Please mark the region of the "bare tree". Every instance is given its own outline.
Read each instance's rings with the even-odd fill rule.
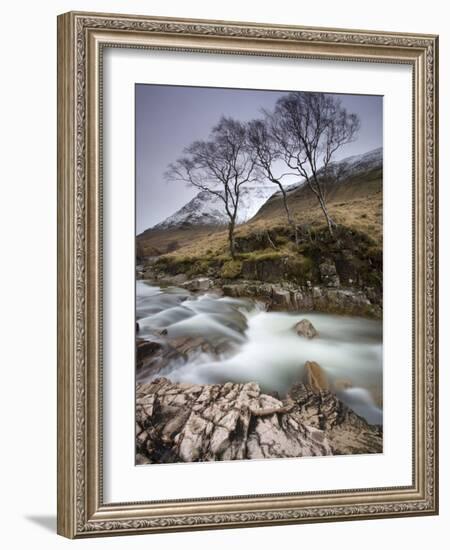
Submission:
[[[288,202],[287,193],[283,182],[283,178],[293,174],[288,172],[284,173],[280,173],[279,164],[283,165],[284,156],[278,142],[270,130],[268,119],[256,119],[248,122],[248,139],[249,149],[254,158],[259,171],[271,182],[278,186],[282,194],[283,204],[285,210],[288,223],[291,227],[295,236],[295,240],[298,245],[298,234],[296,225],[291,213]]]
[[[325,217],[330,233],[333,237],[333,229],[336,225],[329,214],[326,201],[324,183],[331,177],[329,168],[334,154],[343,145],[353,141],[360,127],[358,115],[349,113],[342,106],[340,100],[331,95],[313,92],[292,92],[277,101],[274,112],[270,117],[270,132],[277,143],[288,167],[302,176],[317,199]]]
[[[235,239],[234,235],[237,216],[239,209],[242,186],[253,180],[252,176],[255,169],[255,162],[248,150],[246,137],[247,133],[244,124],[231,118],[222,117],[217,125],[213,128],[208,140],[194,142],[184,150],[184,156],[170,165],[166,173],[166,179],[173,181],[181,181],[219,198],[223,204],[228,220],[228,231],[229,249],[231,257],[235,260]]]

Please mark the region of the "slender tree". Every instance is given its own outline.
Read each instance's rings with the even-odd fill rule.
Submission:
[[[340,100],[333,95],[313,92],[292,92],[278,99],[274,111],[269,118],[270,131],[288,167],[302,176],[317,199],[325,217],[329,231],[332,237],[335,224],[329,213],[326,200],[324,183],[332,178],[332,172],[330,168],[334,153],[342,146],[354,140],[359,129],[360,123],[358,116],[347,112],[342,106]]]
[[[230,118],[222,117],[217,125],[213,128],[208,140],[194,142],[184,150],[184,156],[170,165],[166,173],[166,179],[170,181],[181,181],[220,199],[228,219],[228,231],[229,249],[231,257],[235,260],[235,227],[240,204],[241,190],[242,186],[253,180],[255,169],[255,162],[247,147],[247,132],[245,124]]]
[[[284,158],[282,150],[270,130],[270,125],[267,118],[251,120],[248,124],[248,139],[249,149],[261,174],[271,182],[277,185],[281,191],[285,213],[288,223],[291,227],[294,234],[296,243],[298,244],[298,234],[296,224],[293,218],[289,207],[287,194],[283,179],[286,176],[292,175],[292,172],[280,173],[280,164],[282,167]]]

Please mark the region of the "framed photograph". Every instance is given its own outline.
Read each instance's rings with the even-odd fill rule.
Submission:
[[[71,12],[58,17],[58,533],[70,538],[156,532],[436,514],[438,510],[437,383],[437,36]]]

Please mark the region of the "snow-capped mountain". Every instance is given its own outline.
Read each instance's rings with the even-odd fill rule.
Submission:
[[[223,225],[228,223],[228,218],[224,208],[224,203],[220,198],[205,191],[200,191],[193,199],[172,215],[162,222],[154,226],[153,229],[161,230],[186,225]],[[278,187],[275,185],[261,184],[263,185],[249,185],[241,188],[240,200],[237,219],[237,223],[244,223],[254,216],[263,204],[277,191]]]
[[[383,161],[382,148],[378,148],[363,154],[350,156],[338,161],[331,162],[328,167],[327,174],[331,184],[341,182],[351,176],[355,176],[364,172],[368,172],[372,170],[382,169]],[[303,180],[298,183],[285,187],[288,195],[295,193],[307,183]],[[277,188],[274,194],[274,198],[281,196],[281,191]],[[325,174],[323,169],[319,169],[318,176],[324,176]]]
[[[330,163],[329,168],[329,173],[336,175],[347,175],[375,169],[382,168],[382,148],[378,148],[363,154],[351,156],[335,162]]]

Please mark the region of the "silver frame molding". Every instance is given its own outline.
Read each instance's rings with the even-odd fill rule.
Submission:
[[[438,135],[438,36],[244,23],[71,12],[58,16],[58,533],[71,538],[94,536],[222,528],[438,514],[438,320],[437,297],[438,176],[437,169]],[[413,69],[413,190],[414,339],[413,344],[413,481],[412,486],[305,493],[295,493],[155,502],[125,503],[104,504],[102,492],[102,124],[102,52],[104,47],[124,47],[237,54],[409,64]]]

